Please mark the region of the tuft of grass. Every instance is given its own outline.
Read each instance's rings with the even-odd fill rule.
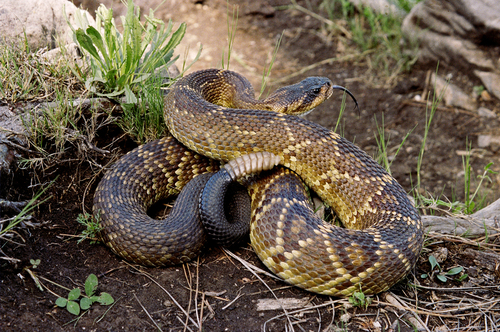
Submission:
[[[134,138],[135,141],[141,144],[157,139],[163,136],[168,130],[164,121],[163,109],[164,104],[163,93],[161,89],[163,83],[161,78],[153,76],[148,80],[139,84],[141,95],[141,99],[135,104],[122,104],[123,114],[118,123],[124,131]]]
[[[368,6],[355,7],[349,0],[323,0],[320,5],[320,9],[330,18],[326,22],[326,29],[330,35],[336,33],[350,53],[364,54],[363,58],[371,69],[378,73],[382,73],[391,81],[400,73],[410,70],[417,59],[416,52],[418,45],[413,42],[405,46],[401,28],[402,18],[389,14],[377,14]],[[408,12],[418,1],[406,0],[400,0],[398,5]]]
[[[284,31],[283,31],[278,40],[273,51],[273,52],[269,66],[264,68],[264,71],[262,76],[260,93],[259,94],[258,98],[260,99],[262,95],[263,95],[270,77],[272,68],[276,59],[277,53],[278,51],[283,37]]]
[[[24,37],[14,41],[9,41],[4,40],[0,41],[0,99],[5,102],[13,103],[24,101],[37,101],[52,98],[57,91],[65,90],[70,91],[74,97],[83,91],[83,86],[73,74],[71,68],[65,63],[51,64],[42,55],[43,49],[36,52],[30,48],[26,34]]]
[[[82,77],[88,90],[98,95],[113,98],[118,96],[125,95],[127,103],[136,103],[139,83],[144,82],[153,75],[167,70],[168,66],[172,65],[178,57],[173,57],[174,48],[180,43],[185,33],[186,23],[181,23],[177,29],[173,32],[173,24],[170,20],[167,25],[161,20],[154,17],[154,11],[150,10],[150,14],[144,16],[146,22],[145,26],[140,20],[140,9],[130,0],[126,2],[127,11],[126,16],[122,18],[123,34],[118,31],[113,16],[113,11],[101,4],[96,12],[96,27],[90,26],[84,15],[78,14],[77,29],[71,26],[78,44],[83,51],[84,56],[89,66],[89,73]]]
[[[444,95],[445,87],[439,96],[436,96],[435,89],[434,90],[433,98],[431,106],[429,111],[429,107],[426,107],[424,133],[417,161],[417,184],[416,186],[418,190],[421,188],[421,174],[423,158],[427,141],[429,130],[430,132],[430,127],[438,105]]]
[[[29,111],[26,116],[22,118],[24,127],[28,129],[29,135],[32,141],[39,152],[45,152],[49,145],[55,146],[56,155],[62,152],[67,142],[71,140],[71,135],[69,134],[71,130],[77,130],[76,123],[80,116],[80,107],[71,107],[66,101],[70,98],[67,94],[60,90],[55,92],[55,98],[54,102],[37,110]]]
[[[483,173],[478,176],[479,181],[476,186],[476,188],[473,193],[471,187],[472,189],[473,181],[472,174],[474,174],[470,160],[472,152],[471,142],[467,140],[466,145],[466,149],[467,153],[462,157],[462,161],[464,172],[464,191],[465,201],[462,207],[463,213],[467,214],[471,214],[481,209],[485,206],[486,194],[480,195],[480,190],[482,187],[484,181],[493,182],[489,175],[493,175],[498,173],[490,169],[493,164],[493,162],[488,163],[484,168]]]
[[[54,92],[54,101],[42,103],[38,108],[29,109],[21,118],[27,134],[27,138],[35,153],[31,153],[28,159],[22,161],[22,166],[43,169],[50,165],[66,161],[71,152],[83,163],[97,153],[102,155],[105,151],[98,148],[94,145],[99,129],[116,121],[112,115],[99,109],[100,102],[96,100],[88,100],[84,98],[77,100],[72,98],[71,92],[59,90]],[[70,158],[76,158],[73,154]]]

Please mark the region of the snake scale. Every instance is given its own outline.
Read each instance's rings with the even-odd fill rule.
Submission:
[[[145,214],[146,209],[156,200],[179,191],[187,182],[202,173],[218,171],[218,160],[224,162],[255,152],[270,152],[278,157],[280,166],[248,181],[248,188],[251,198],[251,245],[266,266],[289,283],[316,293],[338,296],[347,296],[358,290],[371,294],[386,290],[408,273],[415,263],[423,243],[423,230],[419,215],[403,189],[379,164],[352,143],[324,127],[293,115],[281,113],[304,112],[300,107],[306,102],[311,109],[331,95],[331,81],[308,90],[306,97],[303,91],[285,105],[276,101],[291,91],[303,90],[304,81],[288,89],[281,89],[263,101],[254,100],[251,84],[239,74],[225,70],[208,69],[193,73],[177,81],[165,99],[165,120],[172,135],[139,147],[121,159],[105,176],[97,188],[94,200],[94,211],[101,219],[103,240],[117,254],[129,260],[146,265],[166,265],[184,262],[196,256],[201,249],[181,246],[192,237],[186,229],[171,235],[168,225],[154,221]],[[317,218],[310,207],[305,185],[314,190],[341,220],[345,228],[332,225]],[[197,229],[191,232],[203,238],[203,232]]]

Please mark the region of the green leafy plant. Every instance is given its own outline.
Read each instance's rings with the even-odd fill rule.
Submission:
[[[364,309],[366,310],[369,305],[370,305],[372,301],[372,297],[367,297],[362,291],[360,286],[360,291],[355,291],[348,299],[351,304],[355,307],[359,307]]]
[[[447,282],[448,278],[460,274],[463,270],[463,266],[458,266],[451,269],[447,271],[443,271],[441,267],[434,256],[430,255],[428,259],[431,267],[430,274],[426,273],[422,274],[421,278],[425,279],[426,278],[432,278],[434,275],[440,282]],[[461,275],[455,280],[460,281],[464,280],[469,276],[465,273]]]
[[[96,12],[96,27],[90,26],[85,16],[79,13],[77,20],[79,26],[76,30],[72,27],[77,42],[89,63],[90,73],[85,80],[86,88],[95,94],[110,97],[114,97],[125,94],[127,103],[136,103],[137,84],[146,80],[151,76],[167,69],[178,58],[173,56],[174,48],[179,44],[185,33],[186,23],[181,23],[177,30],[172,32],[173,24],[170,20],[167,25],[161,20],[154,17],[154,11],[150,10],[149,16],[144,16],[147,25],[142,24],[140,20],[140,9],[134,5],[133,0],[128,0],[126,4],[127,8],[126,16],[121,18],[124,29],[123,35],[118,31],[113,16],[113,11],[101,4]]]
[[[94,239],[98,238],[99,233],[102,229],[102,226],[100,225],[98,216],[94,218],[94,216],[86,212],[82,214],[79,214],[77,218],[77,222],[87,227],[81,232],[81,238],[76,243],[80,243],[86,239],[89,239],[91,244],[98,242]]]
[[[84,286],[85,290],[85,294],[82,294],[80,288],[75,288],[69,291],[67,298],[59,297],[56,301],[56,305],[63,308],[65,307],[70,313],[75,315],[79,315],[81,310],[88,310],[96,301],[102,305],[109,305],[114,303],[114,299],[110,294],[103,292],[98,296],[94,295],[98,285],[98,280],[96,275],[90,274],[87,278]]]

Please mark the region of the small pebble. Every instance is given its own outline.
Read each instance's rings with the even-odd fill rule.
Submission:
[[[496,117],[496,113],[489,109],[484,107],[479,107],[478,110],[478,115],[482,117],[489,118],[494,118]]]
[[[492,97],[491,96],[487,90],[483,90],[481,93],[481,98],[485,101],[491,101]]]
[[[352,317],[352,315],[348,313],[346,313],[340,316],[340,321],[346,323],[350,321]]]

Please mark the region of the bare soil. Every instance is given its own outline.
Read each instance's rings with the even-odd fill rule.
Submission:
[[[288,321],[293,322],[294,331],[335,331],[340,328],[350,331],[414,331],[409,322],[412,310],[401,310],[387,303],[382,293],[367,310],[349,307],[344,301],[308,293],[265,275],[260,275],[261,281],[239,262],[217,247],[209,248],[196,262],[168,268],[146,268],[127,264],[102,244],[78,243],[76,236],[85,228],[76,222],[77,214],[91,210],[93,192],[102,174],[86,162],[71,160],[43,173],[17,169],[2,178],[1,197],[13,201],[28,200],[39,187],[33,185],[57,178],[49,190],[52,198],[36,209],[35,218],[43,226],[18,228],[15,242],[3,242],[0,247],[6,255],[21,260],[17,263],[0,260],[0,331],[157,331],[151,319],[164,331],[289,331]],[[327,76],[336,84],[347,87],[357,98],[360,108],[359,114],[349,100],[342,122],[343,134],[373,156],[377,151],[375,118],[379,125],[384,121],[386,137],[390,137],[389,150],[392,155],[405,135],[411,131],[406,143],[392,164],[392,173],[407,191],[411,190],[416,180],[417,158],[423,138],[426,118],[426,105],[413,99],[429,88],[425,82],[427,73],[436,69],[435,65],[418,65],[409,73],[398,75],[396,84],[385,84],[383,78],[368,70],[367,64],[360,59],[320,65],[280,84],[294,83],[308,76]],[[285,31],[271,77],[277,79],[293,74],[305,67],[336,56],[342,56],[344,51],[322,31],[320,22],[299,11],[272,9],[289,3],[285,0],[257,1],[240,1],[238,27],[230,68],[247,76],[258,90],[263,69],[269,62],[278,36]],[[464,201],[462,155],[467,139],[473,144],[472,163],[475,174],[480,174],[487,163],[494,162],[493,170],[500,171],[500,153],[496,145],[479,150],[476,139],[479,134],[498,134],[500,103],[496,100],[489,101],[479,100],[479,105],[494,111],[498,118],[486,119],[474,112],[441,106],[431,124],[422,167],[422,186],[433,195]],[[416,299],[424,303],[464,296],[466,291],[444,292],[439,288],[471,286],[498,286],[498,276],[491,270],[476,266],[472,258],[464,254],[467,245],[431,238],[412,275],[390,289],[397,296]],[[221,53],[227,39],[226,1],[210,0],[199,3],[192,1],[171,1],[161,6],[156,15],[189,23],[185,41],[191,45],[188,57],[192,57],[198,41],[206,46],[203,55],[191,70],[220,66]],[[106,291],[117,301],[111,308],[96,304],[78,320],[64,309],[55,306],[56,294],[66,296],[68,292],[53,283],[69,288],[80,287],[91,272],[99,277],[98,292]],[[445,271],[460,264],[470,276],[463,282],[453,281],[442,283],[430,278],[422,279],[420,274],[429,272],[428,254],[444,247],[449,253],[440,264]],[[308,305],[325,305],[295,313],[289,308],[289,318],[284,317],[282,309],[257,311],[259,300],[279,298],[307,299]],[[120,155],[137,146],[116,127],[110,126],[98,132],[98,148],[113,142],[109,148]],[[306,117],[330,129],[335,127],[342,97],[340,93]],[[450,68],[439,66],[441,76],[451,75],[453,82],[469,93],[479,83]],[[441,326],[456,327],[457,319],[419,314],[431,331]],[[261,269],[265,269],[248,244],[231,250],[238,256]],[[497,299],[497,288],[468,290],[476,298]],[[499,197],[499,177],[493,174],[488,198],[490,202]],[[489,309],[493,314],[487,324],[498,324],[498,304],[493,303]],[[27,268],[43,279],[44,291],[39,291]],[[413,291],[409,283],[416,283],[437,289]],[[30,259],[40,259],[42,263],[35,269],[31,268]],[[436,304],[421,307],[425,310],[437,310],[443,308]],[[479,317],[473,326],[484,326],[486,318]],[[189,320],[174,302],[174,300],[190,315]],[[100,156],[101,165],[107,165],[109,158]],[[191,320],[203,322],[199,330]],[[498,241],[495,236],[488,242],[494,246]],[[462,327],[472,320],[463,320]]]

